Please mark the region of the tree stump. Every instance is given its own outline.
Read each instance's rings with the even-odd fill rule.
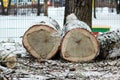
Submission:
[[[39,24],[34,25],[26,31],[23,37],[23,40],[22,41],[24,46],[29,53],[36,58],[45,59],[49,59],[53,57],[56,53],[58,50],[58,48],[60,44],[60,28],[58,24],[55,20],[52,19],[47,17],[43,17],[42,19],[41,17],[41,20]]]
[[[73,14],[70,15],[66,17],[68,18],[66,19],[67,21],[65,25],[65,28],[63,29],[64,33],[63,34],[63,38],[61,44],[61,54],[63,58],[69,61],[77,62],[88,61],[89,61],[95,58],[98,54],[99,49],[98,42],[94,35],[91,32],[91,30],[87,24],[83,22],[78,20],[76,16]]]
[[[116,30],[114,31],[106,32],[98,35],[97,38],[99,42],[100,46],[100,52],[97,58],[98,59],[104,59],[115,58],[119,56],[120,56],[120,30]]]

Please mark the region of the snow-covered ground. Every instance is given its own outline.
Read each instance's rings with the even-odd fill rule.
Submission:
[[[0,16],[0,41],[7,40],[7,38],[14,38],[16,42],[21,42],[21,38],[19,37],[23,36],[24,32],[30,27],[35,24],[38,23],[41,18],[41,16],[13,16],[9,15],[11,16]],[[120,13],[118,16],[116,13],[115,8],[113,14],[112,11],[111,13],[109,9],[105,7],[106,8],[97,8],[97,12],[96,13],[97,17],[95,20],[93,17],[92,22],[92,24],[96,26],[109,26],[112,28],[109,30],[114,30],[119,28],[120,24]],[[60,7],[56,8],[53,7],[49,7],[48,10],[48,16],[49,16],[57,21],[61,27],[62,30],[63,27],[64,11],[64,7]]]
[[[112,13],[109,8],[105,7],[103,8],[97,8],[96,11],[96,17],[98,18],[94,19],[96,18],[92,18],[92,25],[97,26],[110,26],[110,30],[115,30],[120,28],[120,14],[116,14],[116,8],[115,10],[114,8]]]

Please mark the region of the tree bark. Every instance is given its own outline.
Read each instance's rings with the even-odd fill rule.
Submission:
[[[98,59],[104,59],[115,58],[119,56],[120,56],[120,30],[115,30],[117,31],[108,32],[98,35],[97,38],[99,42],[100,46],[100,52],[97,58]]]
[[[120,14],[120,0],[115,0],[116,4],[116,8],[117,14]]]
[[[5,13],[5,10],[3,4],[3,0],[1,0],[1,4],[2,10],[2,15],[6,14]]]
[[[96,0],[94,0],[94,18],[96,18]]]
[[[76,13],[75,14],[78,18],[80,20],[86,22],[91,28],[91,22],[92,24],[91,20],[92,22],[92,0],[64,0],[66,1],[65,4],[65,17],[70,14],[72,13]],[[66,19],[64,19],[64,24],[66,21]]]
[[[38,0],[37,7],[37,16],[41,15],[40,14],[40,0]]]
[[[49,0],[44,0],[44,16],[48,16],[48,8],[47,1]]]

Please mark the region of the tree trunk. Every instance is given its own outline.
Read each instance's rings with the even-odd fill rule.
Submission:
[[[37,16],[41,15],[40,14],[40,0],[38,0],[37,9]]]
[[[95,58],[98,54],[99,49],[97,40],[93,34],[92,35],[90,27],[87,24],[83,22],[78,20],[74,14],[70,14],[72,15],[69,15],[66,19],[67,22],[66,22],[64,30],[65,33],[62,35],[64,35],[61,43],[61,54],[63,58],[69,61],[77,62],[88,61],[89,61]]]
[[[8,0],[8,5],[9,6],[5,7],[4,6],[3,0],[1,0],[2,11],[2,15],[8,15],[9,10],[11,5],[11,0]]]
[[[91,28],[92,18],[92,0],[64,0],[66,1],[65,4],[65,17],[72,13],[76,13],[75,14],[78,18],[80,20],[86,22]],[[65,18],[64,20],[64,24],[66,22]]]
[[[5,15],[5,9],[3,4],[3,0],[1,0],[1,4],[2,10],[2,15]]]
[[[94,18],[96,18],[96,0],[94,0]]]
[[[111,58],[115,58],[119,56],[120,56],[120,30],[115,31],[109,32],[108,32],[98,35],[98,38],[97,36],[100,46],[100,53],[98,57],[96,58],[99,59],[106,59],[107,57],[107,59]]]
[[[22,41],[24,46],[28,52],[34,56],[35,58],[48,59],[52,58],[56,53],[60,44],[60,33],[59,35],[60,28],[58,24],[55,20],[52,19],[47,17],[43,17],[43,19],[41,16],[41,20],[44,20],[39,22],[41,23],[34,25],[26,31],[23,37],[23,41]]]
[[[115,0],[116,2],[116,8],[117,14],[120,14],[120,0]]]
[[[9,0],[7,10],[6,14],[8,15],[9,13],[10,8],[11,4],[11,0]]]
[[[47,1],[49,0],[44,0],[44,16],[48,16],[48,8]]]

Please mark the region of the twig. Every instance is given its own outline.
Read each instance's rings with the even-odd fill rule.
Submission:
[[[8,74],[9,74],[13,72],[13,70],[2,66],[0,64],[0,70],[4,71],[2,72]]]

